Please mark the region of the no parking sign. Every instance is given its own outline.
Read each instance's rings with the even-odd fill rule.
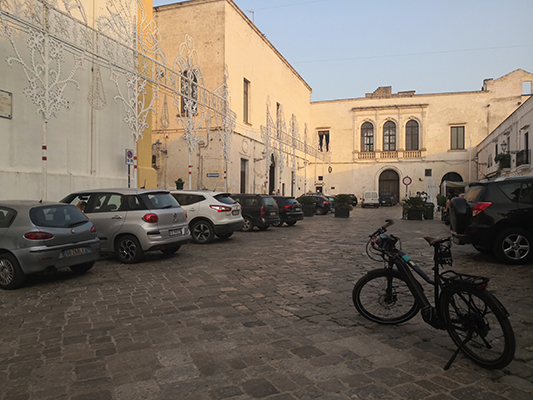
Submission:
[[[134,163],[134,155],[133,150],[129,149],[126,149],[126,156],[125,161],[126,159],[126,165],[133,165]]]

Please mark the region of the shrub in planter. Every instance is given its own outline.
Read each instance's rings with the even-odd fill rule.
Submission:
[[[315,209],[316,205],[315,199],[312,197],[307,196],[303,196],[297,199],[297,200],[302,206],[302,210],[304,214],[305,217],[312,217],[314,214]]]
[[[494,161],[499,164],[499,168],[500,170],[504,168],[510,168],[511,164],[511,157],[509,153],[500,153],[495,156]]]
[[[335,217],[344,218],[349,218],[350,212],[353,208],[352,204],[352,200],[351,196],[347,195],[341,195],[343,194],[335,196],[335,204],[336,202],[335,211]]]
[[[424,202],[421,197],[411,197],[405,200],[404,207],[404,216],[409,220],[423,220]]]
[[[179,178],[175,181],[176,187],[177,190],[182,190],[184,186],[184,181],[180,178]]]

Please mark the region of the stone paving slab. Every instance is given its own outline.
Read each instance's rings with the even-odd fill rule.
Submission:
[[[339,219],[330,214],[305,219],[294,226],[235,233],[231,239],[206,245],[186,245],[173,257],[152,252],[143,263],[122,266],[112,257],[102,259],[90,272],[79,277],[67,271],[31,277],[27,286],[16,291],[0,291],[0,400],[63,399],[84,400],[249,399],[430,399],[434,400],[511,399],[533,399],[532,265],[505,266],[467,246],[453,246],[454,270],[491,277],[490,289],[508,309],[517,340],[516,358],[505,370],[485,371],[460,355],[448,372],[442,369],[456,348],[445,332],[433,329],[418,316],[403,325],[391,326],[376,325],[358,315],[351,302],[352,285],[368,270],[381,267],[365,255],[366,237],[391,216],[397,223],[388,230],[402,239],[402,248],[428,272],[432,265],[432,252],[422,235],[447,236],[449,231],[440,220],[408,221],[400,220],[401,208],[355,209],[349,219]]]

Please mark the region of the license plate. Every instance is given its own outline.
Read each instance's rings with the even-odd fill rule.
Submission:
[[[87,248],[76,248],[72,249],[68,249],[63,251],[62,253],[62,257],[66,258],[80,255],[85,254],[89,252]]]
[[[271,211],[270,214],[272,216],[274,216],[278,214],[274,211]]]
[[[297,207],[296,206],[295,211],[301,211],[301,208]]]
[[[181,228],[179,229],[169,230],[169,236],[180,235],[182,234],[182,230]]]
[[[233,210],[232,213],[232,215],[239,215],[240,211],[238,210]]]

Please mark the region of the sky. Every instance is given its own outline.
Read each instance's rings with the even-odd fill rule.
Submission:
[[[474,91],[480,90],[484,79],[500,77],[517,69],[533,72],[533,35],[531,27],[533,12],[533,0],[233,0],[313,89],[312,96],[313,101],[364,97],[381,86],[392,86],[392,92],[415,90],[417,94]],[[154,6],[177,2],[170,0],[153,0]]]

